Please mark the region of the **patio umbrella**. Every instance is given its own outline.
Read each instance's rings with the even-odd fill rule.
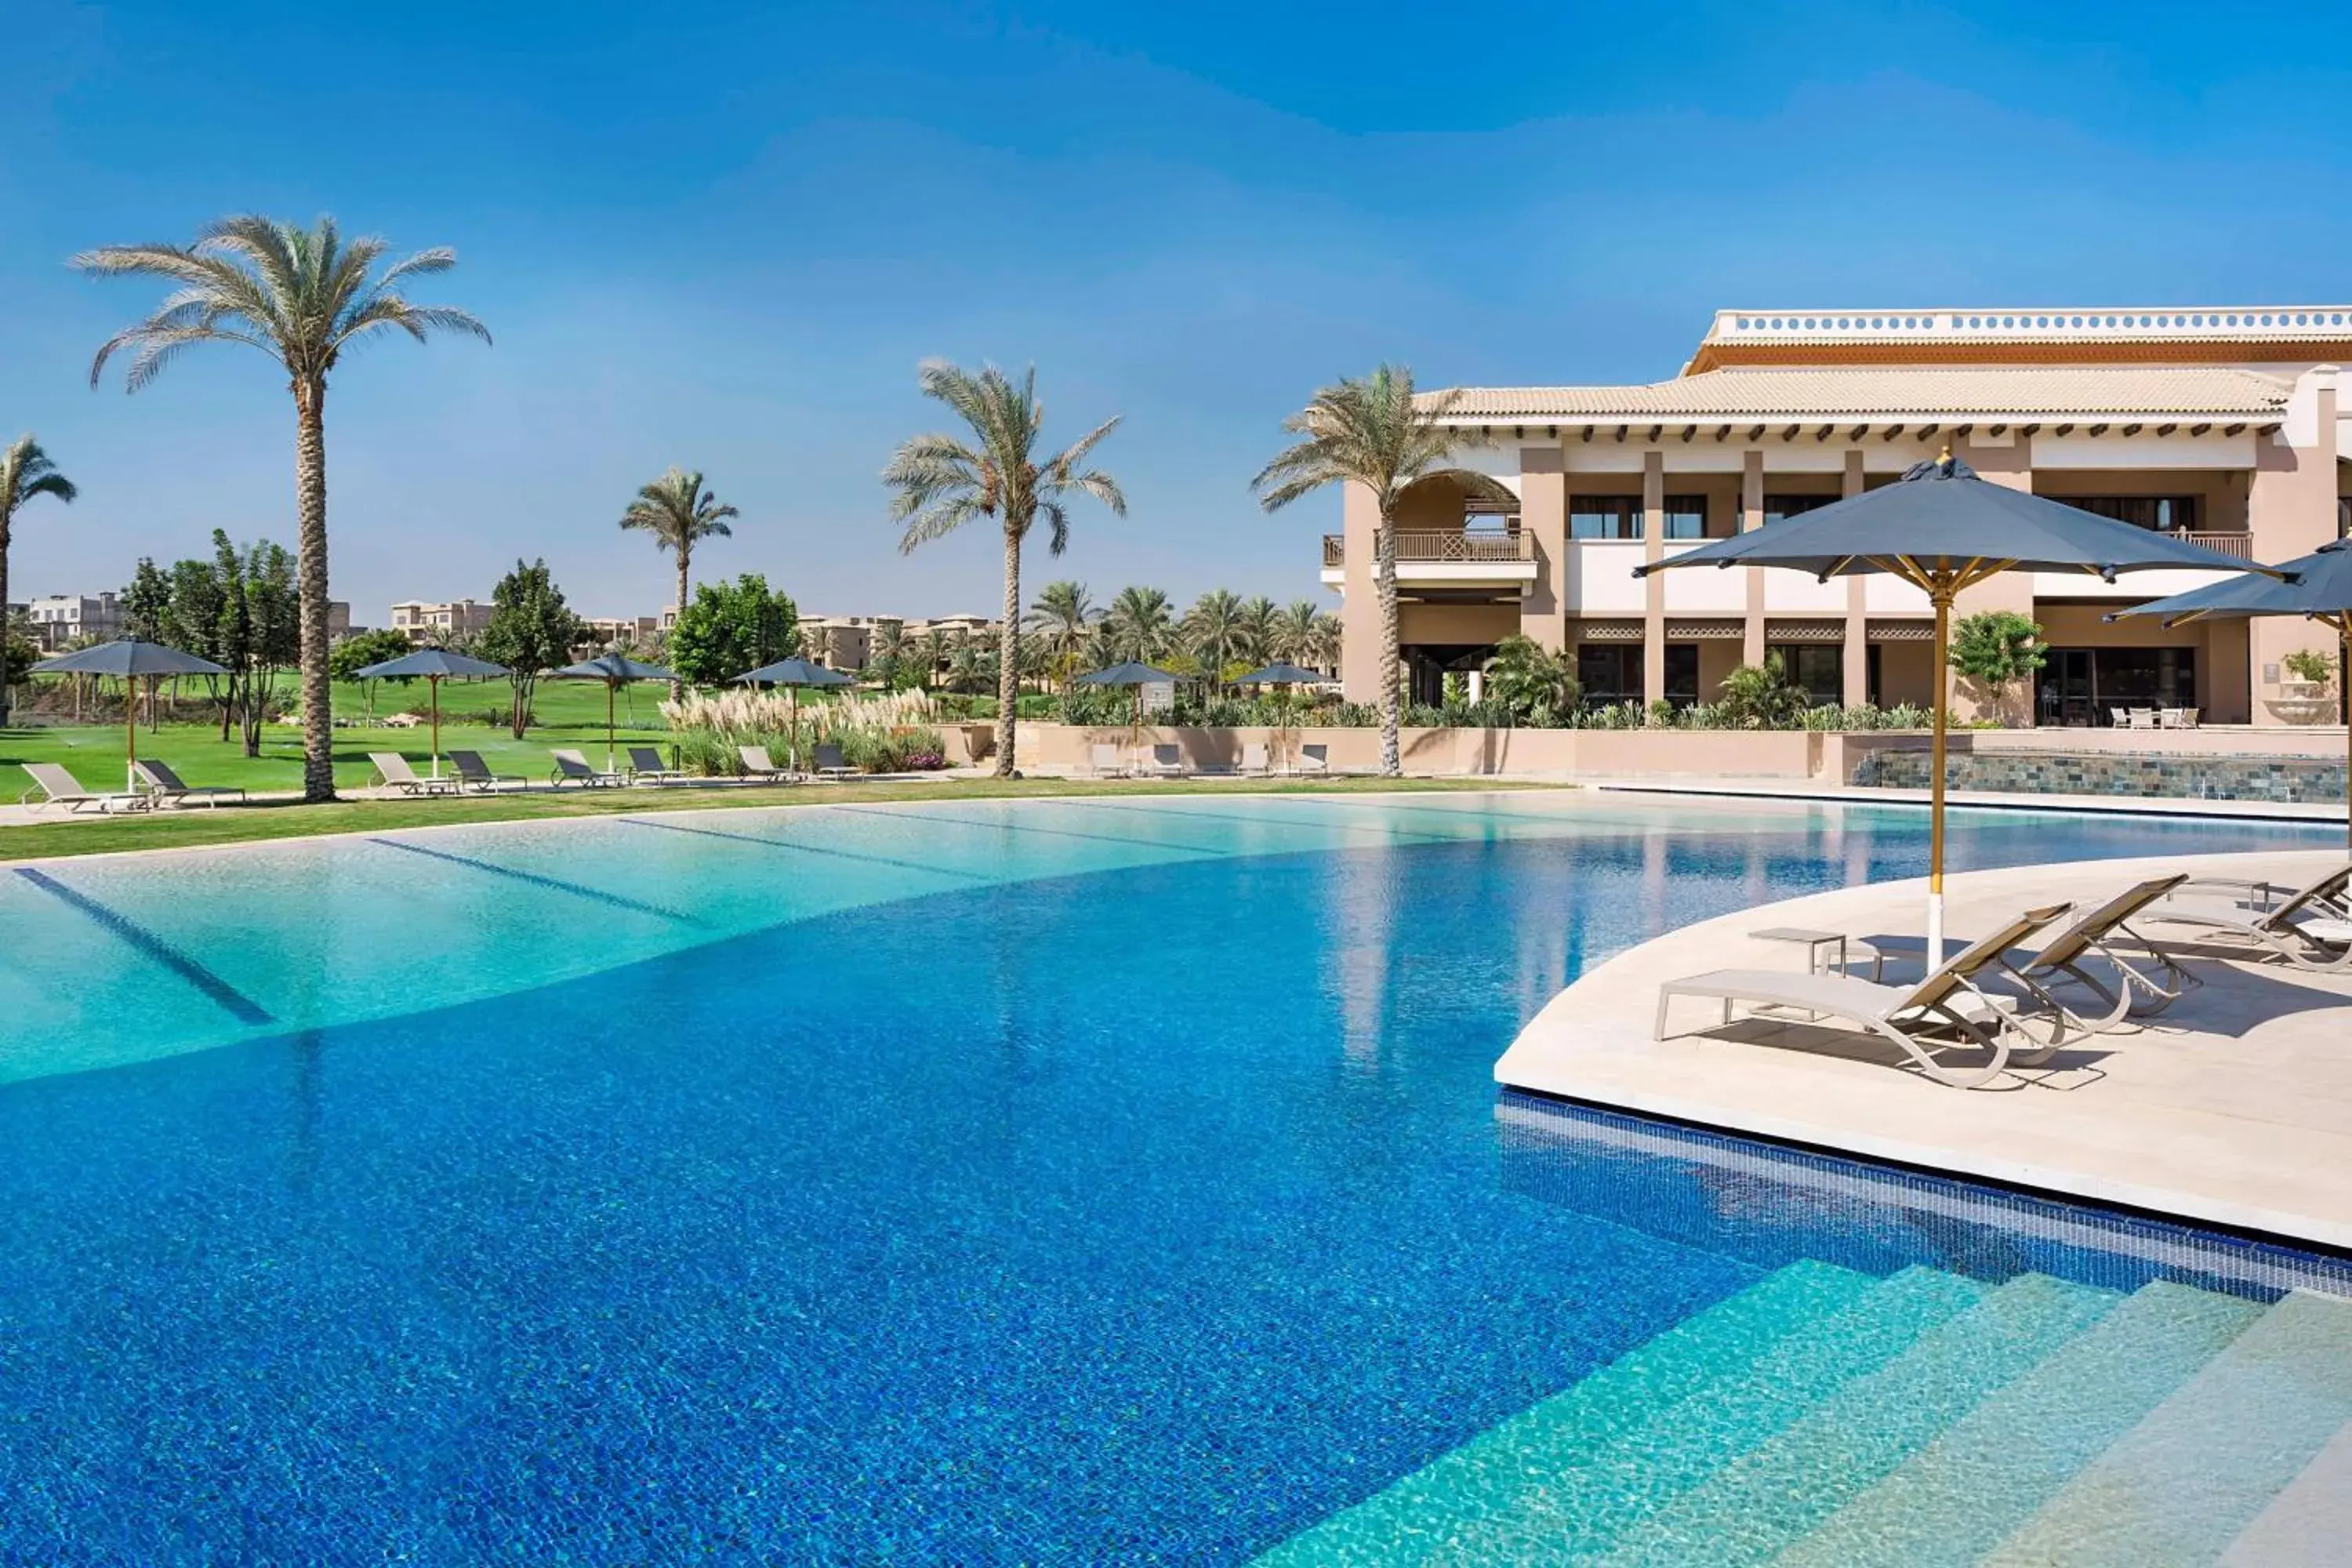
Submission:
[[[507,667],[436,648],[424,648],[395,658],[367,666],[355,672],[356,679],[423,678],[428,679],[431,717],[432,776],[438,778],[438,681],[446,677],[487,677],[509,675]]]
[[[607,685],[607,773],[614,770],[614,696],[620,685],[632,681],[670,681],[677,679],[671,670],[634,660],[615,651],[553,670],[552,675],[561,678],[602,679]]]
[[[1286,734],[1288,728],[1288,689],[1295,685],[1318,683],[1324,679],[1320,674],[1285,661],[1276,661],[1239,678],[1235,684],[1245,686],[1276,686],[1284,723],[1281,730]]]
[[[2274,570],[2290,574],[2285,580],[2248,575],[2116,612],[2105,617],[2110,621],[2135,616],[2155,616],[2166,626],[2200,620],[2297,615],[2321,622],[2336,631],[2346,659],[2346,679],[2352,679],[2352,540],[2340,540],[2323,545],[2316,552],[2283,563]],[[2352,779],[2352,729],[2347,729],[2347,779]],[[2352,842],[2352,801],[2347,801],[2347,842]]]
[[[2277,573],[2202,547],[1983,479],[1947,452],[1937,459],[1915,465],[1893,483],[1731,538],[1721,539],[1633,569],[1636,578],[1662,569],[1703,565],[1780,567],[1812,572],[1824,583],[1833,576],[1885,573],[1910,583],[1927,594],[1934,613],[1935,701],[1931,766],[1931,843],[1927,938],[1930,964],[1942,963],[1949,613],[1956,595],[2004,571],[2080,572],[2112,581],[2117,573],[2154,568]]]
[[[1134,689],[1134,711],[1130,734],[1130,752],[1137,745],[1139,732],[1141,689],[1146,685],[1166,682],[1172,686],[1180,678],[1172,673],[1130,659],[1077,678],[1076,683],[1109,687],[1129,687]]]
[[[126,680],[126,789],[137,790],[135,715],[131,697],[131,681],[135,678],[190,674],[222,675],[229,673],[222,665],[154,642],[125,637],[59,656],[32,665],[27,674],[86,674],[119,676]]]
[[[791,743],[788,764],[798,767],[797,690],[803,687],[820,689],[854,685],[853,678],[795,656],[745,673],[736,679],[740,682],[782,686],[789,691]]]

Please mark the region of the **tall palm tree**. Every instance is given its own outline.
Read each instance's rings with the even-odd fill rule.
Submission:
[[[1109,473],[1083,467],[1091,450],[1120,423],[1116,415],[1057,453],[1040,460],[1035,451],[1045,412],[1036,395],[1034,366],[1017,385],[992,365],[974,374],[941,360],[923,363],[918,374],[922,393],[945,404],[965,421],[976,441],[971,444],[944,432],[919,436],[901,445],[884,471],[883,481],[893,492],[892,516],[904,526],[900,550],[907,552],[977,518],[992,519],[1001,529],[1004,557],[1003,656],[997,661],[996,773],[1009,777],[1016,771],[1015,742],[1021,605],[1019,580],[1021,548],[1033,524],[1042,516],[1049,527],[1049,553],[1062,555],[1068,541],[1068,503],[1078,495],[1091,496],[1122,517],[1127,510],[1123,492]]]
[[[927,629],[920,641],[919,656],[922,670],[922,684],[927,687],[934,684],[941,668],[950,656],[951,644],[942,628],[935,626]]]
[[[125,386],[134,394],[151,383],[179,353],[198,342],[232,342],[261,350],[285,369],[295,406],[301,684],[304,740],[304,799],[314,803],[333,798],[324,404],[328,381],[346,349],[370,337],[396,330],[422,342],[436,331],[454,331],[490,341],[484,324],[462,310],[411,304],[394,287],[404,279],[445,272],[457,262],[451,248],[427,248],[377,271],[389,246],[373,236],[345,240],[331,217],[308,229],[257,216],[239,216],[205,225],[192,246],[152,244],[101,247],[78,255],[73,264],[92,275],[153,277],[177,286],[153,315],[110,338],[99,351],[90,373],[95,386],[116,352],[131,351]]]
[[[1041,634],[1053,662],[1058,667],[1065,696],[1070,691],[1080,656],[1100,614],[1091,601],[1085,584],[1066,579],[1046,584],[1024,621],[1027,629]]]
[[[1321,648],[1321,626],[1330,618],[1310,600],[1296,600],[1276,613],[1268,649],[1271,658],[1306,666],[1315,666]]]
[[[1205,696],[1213,697],[1222,691],[1223,669],[1239,656],[1237,649],[1243,633],[1241,599],[1229,590],[1216,589],[1202,594],[1184,617],[1182,630],[1189,649],[1199,661]]]
[[[1107,661],[1132,660],[1148,664],[1167,657],[1175,645],[1175,621],[1168,595],[1158,588],[1129,586],[1122,589],[1110,604],[1098,626],[1102,655]]]
[[[868,655],[868,669],[877,673],[887,687],[896,688],[908,657],[910,643],[902,620],[884,619],[877,622],[870,638]]]
[[[1275,658],[1276,626],[1280,614],[1271,598],[1260,594],[1244,601],[1238,610],[1234,658],[1255,666],[1264,664]]]
[[[47,496],[68,504],[76,498],[76,487],[57,468],[29,433],[0,451],[0,729],[6,726],[10,713],[8,654],[10,627],[5,619],[8,604],[8,559],[16,514],[20,507],[36,497]]]
[[[708,537],[732,537],[727,520],[740,516],[736,507],[720,503],[713,491],[705,487],[703,473],[672,467],[656,480],[640,488],[618,523],[624,531],[642,531],[651,535],[659,550],[674,554],[677,573],[677,612],[682,617],[689,602],[691,558],[696,543]],[[673,701],[682,700],[684,683],[674,679],[670,688]]]
[[[1414,484],[1443,478],[1479,499],[1509,500],[1508,490],[1488,477],[1447,463],[1454,437],[1442,424],[1461,395],[1457,389],[1416,399],[1410,369],[1383,364],[1363,379],[1347,379],[1318,390],[1306,408],[1284,421],[1285,429],[1303,438],[1275,457],[1250,484],[1269,513],[1328,485],[1359,484],[1370,491],[1378,510],[1373,540],[1375,596],[1381,629],[1381,771],[1391,777],[1400,773],[1401,659],[1395,570],[1395,513],[1403,493]]]

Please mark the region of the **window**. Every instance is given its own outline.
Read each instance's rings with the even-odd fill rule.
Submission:
[[[1699,645],[1694,642],[1667,643],[1664,648],[1664,697],[1677,708],[1686,708],[1696,705],[1699,699]]]
[[[1766,657],[1777,657],[1788,679],[1805,689],[1813,705],[1836,705],[1843,702],[1843,647],[1838,644],[1769,644]]]
[[[1703,494],[1663,497],[1664,538],[1670,541],[1696,541],[1705,538],[1706,532],[1706,500]]]
[[[1572,498],[1570,504],[1570,538],[1582,540],[1641,540],[1643,536],[1643,514],[1639,497],[1619,496],[1581,496]]]
[[[2051,498],[2095,514],[2156,531],[2196,531],[2200,526],[2200,496],[2077,497]]]
[[[2339,537],[2352,538],[2352,497],[2339,497],[2337,503],[2337,521]]]
[[[1793,495],[1767,493],[1763,499],[1762,520],[1766,526],[1832,504],[1843,497],[1834,495]]]
[[[1577,651],[1577,674],[1584,702],[1590,707],[1643,700],[1643,646],[1632,643],[1580,644]]]

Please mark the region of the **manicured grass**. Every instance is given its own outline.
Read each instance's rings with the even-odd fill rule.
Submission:
[[[1486,781],[1418,779],[1102,781],[976,779],[806,784],[793,786],[689,786],[544,791],[433,799],[353,800],[326,805],[268,805],[215,809],[194,807],[152,815],[56,821],[0,828],[0,861],[294,837],[446,824],[573,817],[732,806],[819,805],[830,803],[1011,798],[1070,795],[1140,795],[1213,793],[1348,794],[1573,787]]]

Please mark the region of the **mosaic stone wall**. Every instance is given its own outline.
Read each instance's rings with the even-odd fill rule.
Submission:
[[[1948,758],[1948,788],[2028,794],[2070,794],[2311,804],[2345,801],[2347,766],[2344,761],[2244,755],[2179,755],[2007,751],[1983,753],[1958,752]],[[1854,763],[1850,783],[1863,786],[1924,789],[1929,785],[1929,758],[1927,751],[1868,750]]]

